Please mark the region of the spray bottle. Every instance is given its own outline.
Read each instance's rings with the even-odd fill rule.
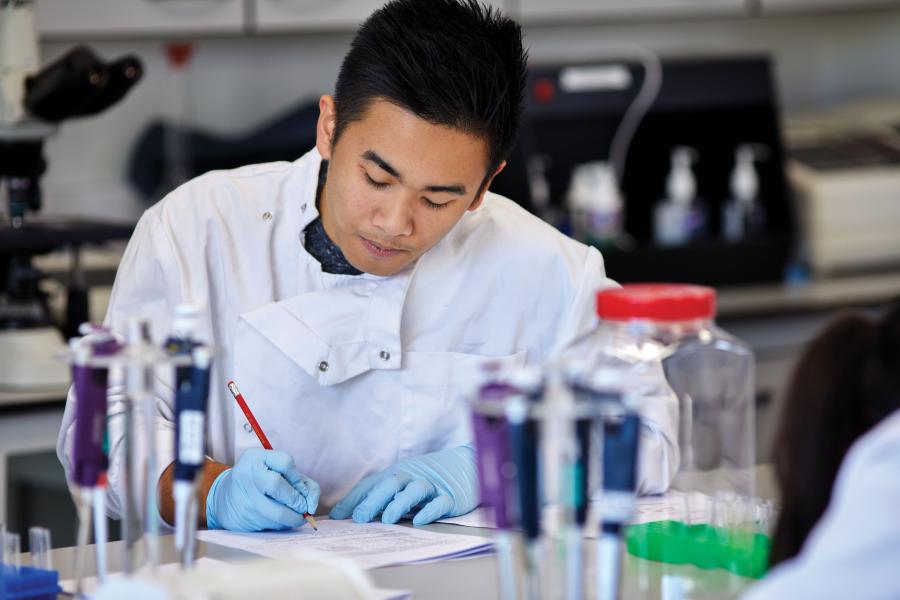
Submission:
[[[696,197],[696,180],[691,167],[696,158],[696,151],[688,147],[680,146],[673,149],[671,156],[671,169],[666,182],[667,197],[658,204],[654,213],[654,240],[658,246],[677,246],[686,244],[699,238],[706,232],[706,210]]]
[[[725,203],[723,211],[723,236],[730,241],[738,241],[764,233],[766,220],[765,207],[759,202],[759,179],[754,163],[763,157],[765,148],[761,151],[751,144],[744,144],[737,148],[735,156],[735,165],[730,178],[731,198]]]

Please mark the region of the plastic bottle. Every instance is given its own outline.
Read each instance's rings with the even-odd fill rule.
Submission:
[[[580,241],[601,247],[615,244],[622,233],[622,218],[623,202],[614,170],[608,163],[594,162],[578,165],[573,172],[568,194],[568,201],[572,217],[574,237]]]
[[[648,464],[648,473],[653,469],[672,484],[662,501],[666,506],[664,519],[630,527],[625,535],[629,553],[656,561],[693,564],[701,568],[723,568],[743,576],[760,576],[765,570],[768,549],[767,524],[758,518],[765,505],[755,498],[755,427],[754,360],[751,348],[715,325],[715,290],[692,285],[632,284],[598,293],[596,309],[601,322],[591,337],[578,343],[578,356],[589,363],[594,372],[614,368],[626,374],[625,390],[637,405],[642,415],[652,415],[658,426],[677,430],[678,463]],[[643,455],[642,461],[653,459]]]
[[[730,241],[739,241],[746,238],[757,236],[765,232],[766,218],[765,209],[759,200],[759,178],[754,164],[760,157],[752,145],[746,144],[738,147],[735,154],[735,165],[730,178],[731,198],[725,203],[723,211],[722,228],[723,237]]]
[[[691,167],[697,154],[692,148],[680,146],[673,149],[671,156],[671,168],[666,182],[667,197],[658,204],[654,212],[654,239],[657,245],[667,247],[683,245],[703,236],[706,229],[706,212],[703,206],[696,198],[696,180]]]

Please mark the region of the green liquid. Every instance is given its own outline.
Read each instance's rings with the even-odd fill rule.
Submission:
[[[673,564],[691,564],[703,569],[724,569],[741,576],[760,579],[767,570],[770,541],[767,535],[750,531],[719,528],[707,524],[691,525],[676,521],[658,521],[625,527],[626,547],[629,553],[640,558]]]

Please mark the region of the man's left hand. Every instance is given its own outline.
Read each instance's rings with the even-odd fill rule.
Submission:
[[[362,523],[371,522],[381,511],[383,523],[396,524],[404,515],[421,506],[413,519],[413,525],[424,525],[442,518],[464,515],[478,506],[478,482],[474,451],[470,444],[458,447],[428,454],[402,461],[387,469],[362,479],[351,490],[332,510],[329,516],[333,519],[345,519],[351,516],[355,522]]]

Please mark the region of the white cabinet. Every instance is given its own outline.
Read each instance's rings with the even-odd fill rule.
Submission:
[[[147,35],[214,34],[241,33],[244,28],[244,0],[36,0],[35,4],[39,29],[42,37]]]
[[[707,15],[736,15],[745,14],[747,8],[745,0],[507,0],[509,7],[514,10],[518,5],[518,15],[524,24],[533,23],[599,18],[626,18],[631,19]]]
[[[252,0],[249,19],[251,30],[264,33],[286,33],[298,31],[329,30],[340,30],[353,31],[373,12],[384,5],[387,0]],[[504,0],[493,0],[486,3],[501,7]]]
[[[758,0],[760,9],[763,14],[776,14],[784,12],[810,12],[834,10],[856,10],[880,7],[900,7],[900,0]]]
[[[384,0],[255,0],[252,5],[250,18],[252,30],[262,32],[286,32],[321,29],[340,29],[353,30],[375,10],[384,4]]]

